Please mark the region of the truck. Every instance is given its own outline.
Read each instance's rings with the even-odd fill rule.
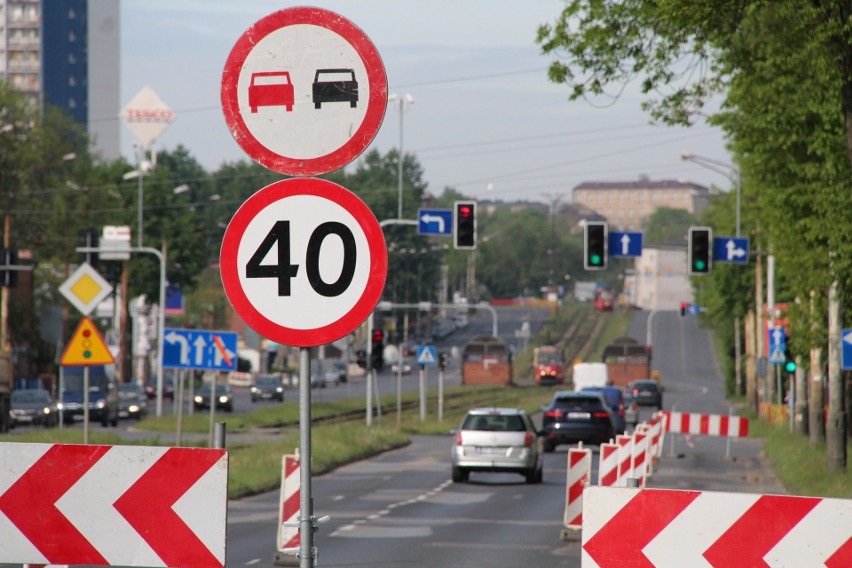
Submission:
[[[610,383],[614,386],[623,387],[636,380],[656,379],[651,370],[651,349],[634,338],[630,337],[620,337],[607,344],[603,350],[602,359],[607,367]]]
[[[512,384],[512,354],[507,344],[498,338],[490,336],[474,336],[463,349],[462,356],[462,385],[477,384],[491,384],[508,385]]]
[[[559,347],[552,345],[543,345],[534,349],[533,356],[533,378],[535,383],[541,385],[547,385],[564,384],[565,368],[562,351]]]
[[[572,372],[572,383],[575,391],[579,391],[586,387],[602,387],[611,385],[607,367],[604,363],[598,362],[580,362],[574,364]]]
[[[0,433],[8,433],[11,427],[11,418],[10,414],[11,408],[11,395],[13,388],[13,370],[11,352],[7,351],[0,351]]]

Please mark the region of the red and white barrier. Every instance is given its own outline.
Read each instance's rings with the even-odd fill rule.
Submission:
[[[648,452],[648,442],[649,438],[648,434],[636,432],[633,437],[632,466],[632,477],[637,479],[640,487],[644,487],[646,482],[646,478],[648,474],[648,462],[647,458]]]
[[[633,435],[616,435],[616,443],[619,447],[619,480],[617,485],[622,487],[626,485],[626,480],[633,477]]]
[[[300,546],[299,528],[300,512],[300,459],[298,455],[284,455],[282,461],[282,476],[280,496],[281,506],[279,514],[279,528],[277,536],[277,549],[279,553],[288,554],[295,554],[299,552]]]
[[[816,566],[835,568],[852,566],[852,500],[770,495],[623,488],[589,487],[584,497],[581,564],[583,568],[674,568],[743,567],[792,568]]]
[[[617,486],[620,480],[619,475],[619,469],[620,461],[619,456],[620,446],[617,444],[604,443],[600,444],[598,472],[598,486]]]
[[[667,423],[667,431],[673,433],[730,437],[747,437],[749,426],[748,418],[736,416],[698,414],[666,411]]]
[[[563,520],[565,527],[578,530],[582,527],[583,493],[586,487],[590,485],[591,477],[592,450],[579,447],[569,449],[568,456],[567,487],[566,503]]]

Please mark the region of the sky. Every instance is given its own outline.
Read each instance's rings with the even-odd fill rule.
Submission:
[[[422,167],[429,192],[439,197],[448,186],[471,198],[511,201],[570,202],[571,188],[588,181],[635,181],[643,175],[653,180],[676,179],[727,189],[732,185],[724,175],[680,159],[684,151],[730,164],[721,130],[706,125],[700,117],[691,129],[652,125],[632,85],[616,100],[570,101],[568,87],[549,82],[545,71],[553,56],[542,55],[535,41],[537,26],[556,20],[565,4],[559,0],[401,0],[315,1],[304,4],[258,0],[121,0],[121,100],[124,107],[142,88],[149,85],[176,114],[176,118],[156,142],[157,148],[171,150],[182,144],[210,172],[224,163],[250,159],[228,132],[220,100],[223,67],[233,46],[252,24],[278,10],[303,4],[333,10],[359,27],[375,45],[387,73],[388,93],[413,97],[413,103],[404,105],[401,119],[398,103],[389,102],[382,124],[370,148],[383,153],[399,147],[401,127],[403,152],[414,154]],[[134,135],[122,124],[122,154],[133,162]]]

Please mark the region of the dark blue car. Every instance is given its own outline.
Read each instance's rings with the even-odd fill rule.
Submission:
[[[625,402],[623,393],[619,388],[611,386],[604,386],[602,387],[585,387],[581,390],[585,392],[597,392],[603,394],[605,400],[612,411],[616,427],[616,434],[622,434],[626,431],[625,408]]]

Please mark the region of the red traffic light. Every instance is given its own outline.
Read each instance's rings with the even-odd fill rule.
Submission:
[[[382,342],[384,338],[384,334],[383,330],[374,330],[372,333],[372,341],[377,342]]]
[[[463,205],[458,208],[458,212],[461,217],[467,218],[471,217],[473,212],[472,207],[465,205]]]

